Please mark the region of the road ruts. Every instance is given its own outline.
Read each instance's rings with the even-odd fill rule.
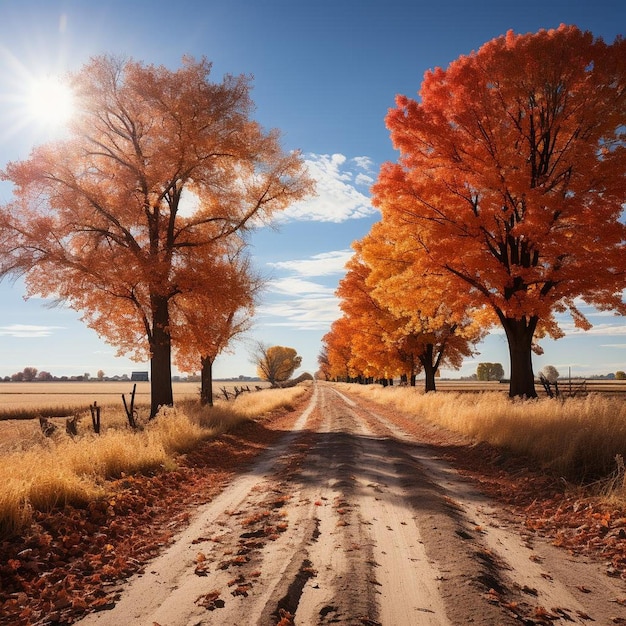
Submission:
[[[538,589],[542,571],[525,573],[525,566],[539,567],[515,547],[522,539],[511,536],[477,494],[424,446],[407,438],[398,428],[360,401],[346,397],[329,384],[315,383],[310,403],[291,432],[208,505],[199,510],[191,525],[164,554],[148,565],[143,574],[130,580],[113,610],[88,616],[81,624],[105,626],[226,626],[313,625],[400,626],[520,625],[521,613],[516,614],[506,606],[525,602],[524,589],[537,592],[524,607],[526,623],[531,624],[530,617],[545,589]],[[572,603],[567,624],[584,622]],[[554,594],[546,602],[576,602],[569,596]]]

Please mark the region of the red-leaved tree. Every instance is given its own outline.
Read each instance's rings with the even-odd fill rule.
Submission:
[[[505,331],[510,351],[511,396],[536,396],[531,351],[541,335],[562,336],[555,315],[569,311],[578,327],[591,326],[576,303],[581,301],[601,309],[626,314],[622,293],[626,280],[626,228],[622,219],[626,193],[626,42],[620,38],[610,45],[575,27],[565,26],[522,36],[510,32],[485,44],[476,52],[455,61],[447,68],[426,73],[417,101],[401,95],[386,119],[393,143],[400,153],[398,162],[385,164],[374,187],[374,202],[398,238],[404,238],[427,255],[431,268],[448,274],[451,293],[466,293],[476,305],[490,308]]]

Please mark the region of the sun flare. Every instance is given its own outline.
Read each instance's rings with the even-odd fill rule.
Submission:
[[[58,76],[49,75],[31,79],[26,96],[27,115],[32,121],[47,127],[64,126],[70,119],[74,111],[74,99],[72,91],[68,84],[63,82]]]

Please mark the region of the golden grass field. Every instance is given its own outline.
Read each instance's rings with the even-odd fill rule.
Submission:
[[[136,403],[148,405],[150,397],[150,382],[111,382],[107,381],[69,382],[55,382],[0,382],[0,422],[3,413],[11,409],[61,407],[75,407],[86,410],[95,400],[100,406],[111,405],[122,405],[122,393],[129,397],[136,383]],[[480,392],[489,391],[507,393],[508,387],[507,383],[451,380],[436,380],[437,389],[441,391],[470,392]],[[626,381],[593,380],[584,382],[584,387],[587,392],[617,393],[626,393]],[[174,382],[173,389],[175,401],[199,397],[200,382]],[[224,386],[230,393],[236,387],[248,386],[253,391],[257,385],[267,387],[267,382],[216,381],[212,387],[216,399],[223,397],[220,391]],[[574,379],[570,386],[567,381],[560,381],[560,388],[565,393],[581,391],[582,381]],[[537,392],[540,396],[545,395],[542,388],[538,385]],[[418,380],[417,390],[423,382]]]
[[[565,395],[579,395],[583,393],[597,392],[598,393],[622,393],[626,394],[626,380],[606,380],[594,379],[590,380],[572,379],[571,382],[567,379],[560,379],[558,382],[560,391]],[[487,382],[479,381],[441,380],[437,379],[436,384],[437,390],[443,391],[472,392],[476,392],[491,391],[508,393],[509,387],[507,383],[500,383],[497,381],[491,381]],[[540,384],[536,384],[536,389],[537,393],[540,397],[545,396],[545,392]]]
[[[91,429],[89,412],[83,412],[79,426],[79,438],[71,438],[62,427],[51,437],[43,437],[38,420],[0,420],[0,474],[3,478],[0,494],[0,537],[18,532],[30,523],[33,510],[47,511],[68,504],[83,506],[90,501],[107,495],[107,479],[175,467],[177,455],[191,450],[203,441],[213,438],[243,422],[259,417],[279,408],[290,408],[295,400],[307,387],[302,385],[285,389],[264,389],[258,392],[246,393],[228,402],[218,400],[214,407],[201,406],[197,400],[197,384],[188,383],[185,387],[176,386],[176,407],[163,407],[154,420],[143,422],[140,430],[132,431],[128,428],[121,401],[113,408],[104,400],[133,389],[111,386],[108,393],[98,389],[78,395],[77,407],[87,407],[96,399],[103,403],[101,435],[95,435]],[[74,402],[66,390],[57,385],[58,395],[65,395],[64,402]],[[94,383],[95,387],[109,383]],[[192,395],[193,399],[185,398],[185,394]],[[64,420],[55,420],[61,425]]]
[[[54,423],[64,428],[64,420],[54,418],[55,415],[64,416],[74,412],[82,415],[84,420],[90,421],[89,407],[95,402],[102,408],[102,421],[105,426],[112,412],[116,421],[124,421],[122,394],[126,396],[128,403],[135,384],[135,403],[140,417],[147,418],[150,402],[150,382],[111,382],[107,381],[71,382],[18,382],[0,383],[0,453],[10,448],[15,442],[28,440],[32,435],[38,433],[39,425],[37,421],[32,419],[5,419],[17,412],[24,411],[23,417],[28,417],[40,410],[52,419]],[[200,382],[174,382],[173,389],[175,402],[198,399],[200,391]],[[230,393],[234,393],[234,387],[247,387],[254,391],[256,386],[267,387],[268,383],[260,382],[242,384],[240,381],[219,381],[213,385],[213,391],[216,401],[224,397],[220,391],[223,387]]]

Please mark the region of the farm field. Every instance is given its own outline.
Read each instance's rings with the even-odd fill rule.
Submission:
[[[144,382],[64,382],[55,382],[21,382],[1,383],[0,388],[0,413],[6,409],[34,407],[74,406],[87,408],[95,401],[100,405],[121,404],[121,397],[124,393],[128,398],[136,383],[136,403],[149,403],[150,393],[150,382]],[[174,383],[174,391],[175,399],[181,399],[198,394],[199,383],[186,383]]]
[[[39,406],[64,406],[73,405],[86,407],[95,401],[101,405],[121,403],[121,394],[129,395],[136,383],[136,402],[149,402],[150,390],[150,382],[115,381],[61,382],[0,382],[0,414],[3,409]],[[612,393],[626,393],[626,380],[592,380],[572,379],[571,384],[566,380],[559,381],[560,389],[564,392],[582,390],[589,392]],[[470,392],[497,391],[508,392],[508,383],[495,381],[436,380],[437,389],[441,391],[466,391]],[[222,387],[231,392],[236,387],[248,387],[253,390],[257,386],[266,387],[267,383],[259,381],[220,380],[214,381],[213,388],[216,397],[221,395]],[[199,394],[200,382],[173,382],[174,399],[178,400],[195,397]],[[423,380],[417,380],[416,389],[423,388]],[[541,385],[536,386],[539,395],[544,394]]]
[[[0,383],[0,454],[12,449],[16,442],[28,441],[41,435],[37,419],[10,419],[13,411],[32,411],[48,409],[59,409],[59,418],[52,417],[53,422],[61,428],[65,428],[65,419],[61,415],[67,415],[67,409],[74,408],[89,421],[89,408],[95,401],[101,408],[110,410],[103,419],[108,420],[109,414],[124,415],[122,393],[129,403],[133,387],[136,383],[135,406],[147,414],[150,401],[150,382],[144,382],[118,381],[62,382],[22,382]],[[200,382],[174,382],[173,389],[175,402],[199,398]],[[216,381],[213,386],[214,397],[216,401],[223,397],[222,388],[232,395],[235,386],[240,388],[248,386],[252,391],[258,386],[267,387],[267,384],[259,381],[243,384],[238,381]]]
[[[0,417],[4,410],[18,408],[68,406],[84,407],[85,411],[95,401],[101,406],[122,404],[121,395],[125,394],[128,399],[136,383],[136,404],[150,404],[150,382],[145,382],[119,381],[54,382],[18,382],[0,383]],[[200,382],[174,382],[173,386],[174,400],[199,397]],[[255,385],[266,386],[263,382],[241,383],[241,381],[216,381],[213,385],[214,395],[220,394],[220,389],[224,387],[231,392],[235,386],[239,387],[248,385],[254,390]]]
[[[571,384],[568,379],[559,379],[558,383],[560,391],[564,394],[585,392],[588,393],[626,393],[626,380],[602,380],[594,379],[588,380],[575,378],[571,380]],[[475,392],[488,391],[497,391],[508,392],[509,388],[508,383],[504,382],[492,381],[487,382],[481,381],[437,380],[436,383],[437,390],[444,391],[471,391]],[[546,394],[541,384],[536,384],[536,389],[537,393],[540,397]],[[423,386],[423,381],[419,381],[417,385],[421,382]]]

